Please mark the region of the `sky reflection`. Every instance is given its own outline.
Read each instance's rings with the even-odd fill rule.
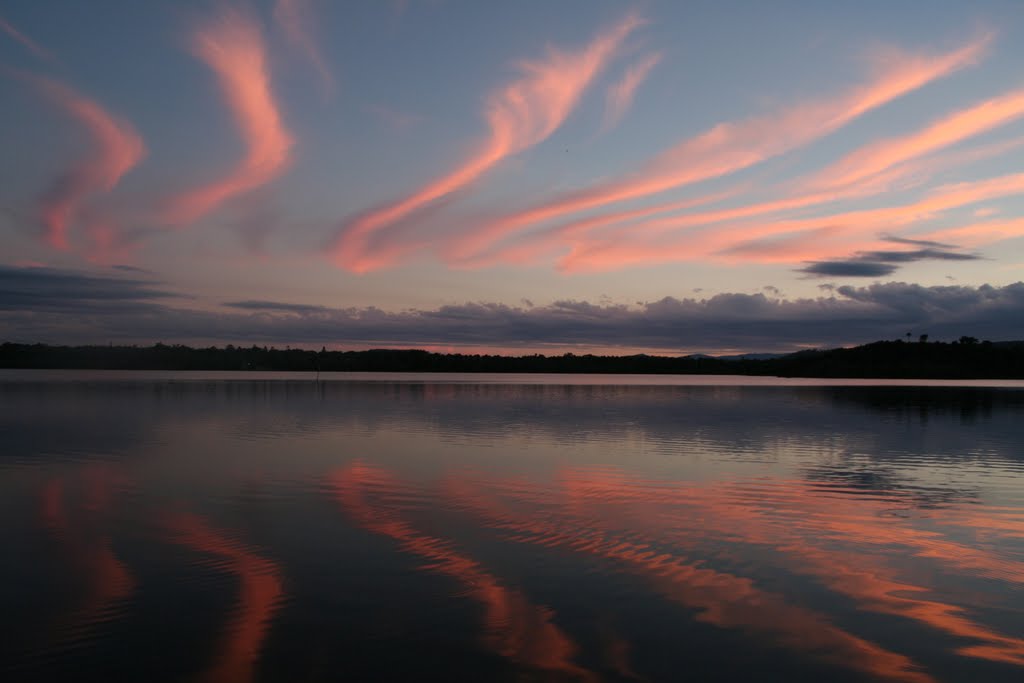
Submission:
[[[0,661],[23,680],[79,680],[82,673],[154,680],[334,680],[341,676],[401,682],[423,676],[423,661],[448,680],[669,680],[684,669],[701,679],[743,680],[755,669],[786,680],[1013,681],[1024,668],[1024,639],[1014,627],[1024,616],[1024,470],[1019,449],[1024,401],[1013,391],[874,388],[332,384],[191,382],[0,384],[0,432],[9,436],[0,466],[1,529],[13,559],[0,569],[0,592],[18,636],[0,646]]]

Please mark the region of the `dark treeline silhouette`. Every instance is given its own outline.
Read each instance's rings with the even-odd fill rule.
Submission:
[[[421,350],[318,351],[254,346],[193,348],[184,345],[122,346],[59,346],[6,343],[0,345],[0,368],[195,370],[247,370],[329,372],[366,371],[413,372],[574,373],[653,374],[731,374],[809,377],[894,378],[1024,378],[1024,342],[981,342],[969,336],[951,343],[927,342],[882,341],[851,348],[803,351],[774,358],[717,358],[705,356],[672,357],[647,355],[607,356],[566,354],[553,356],[536,355],[512,356],[433,353]]]

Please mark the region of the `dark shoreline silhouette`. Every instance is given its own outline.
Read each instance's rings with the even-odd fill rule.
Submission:
[[[435,353],[419,350],[318,351],[254,346],[194,348],[182,345],[124,346],[60,346],[7,343],[0,344],[0,369],[91,369],[345,372],[349,371],[392,372],[583,373],[632,374],[717,374],[808,377],[895,378],[922,379],[1024,379],[1024,342],[982,342],[966,336],[954,343],[882,341],[850,348],[802,351],[776,357],[741,357],[721,358],[699,355],[675,357],[646,355],[612,356],[566,354],[554,356],[535,355],[513,356]]]

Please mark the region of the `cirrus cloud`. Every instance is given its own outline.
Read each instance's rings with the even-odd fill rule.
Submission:
[[[224,9],[219,16],[198,28],[191,37],[190,50],[213,71],[227,103],[238,124],[247,152],[241,163],[225,177],[172,198],[163,219],[173,224],[188,224],[214,209],[225,201],[266,184],[282,173],[290,163],[293,138],[284,123],[272,89],[266,48],[259,23],[250,15],[238,9]]]
[[[386,265],[411,248],[409,244],[395,244],[383,249],[375,248],[369,243],[372,236],[416,211],[452,194],[474,182],[505,158],[540,143],[557,130],[573,110],[585,90],[616,54],[621,44],[643,21],[631,14],[600,34],[583,49],[568,53],[551,47],[543,60],[519,62],[520,77],[492,93],[486,102],[485,111],[489,132],[487,139],[457,168],[440,176],[403,198],[366,212],[344,223],[330,248],[331,257],[339,265],[357,273]]]
[[[608,87],[606,98],[606,107],[604,127],[606,130],[612,128],[620,122],[632,105],[638,89],[647,79],[653,69],[662,61],[663,55],[659,53],[651,53],[634,64],[625,72],[620,80]]]
[[[720,123],[700,135],[682,141],[656,156],[632,174],[560,195],[529,208],[511,213],[461,235],[448,249],[447,256],[455,262],[470,259],[522,229],[566,215],[627,201],[645,198],[702,181],[727,175],[798,148],[832,133],[863,115],[927,84],[977,62],[988,49],[993,37],[987,33],[954,50],[936,55],[910,55],[893,53],[871,79],[840,94],[797,102],[776,112],[739,121]]]
[[[0,16],[0,31],[2,31],[14,40],[23,46],[36,57],[42,60],[50,62],[55,62],[56,58],[53,53],[25,34],[4,18]]]
[[[92,145],[91,154],[69,165],[51,185],[39,201],[38,209],[45,232],[46,241],[56,249],[70,249],[69,232],[75,223],[83,218],[86,201],[93,196],[113,190],[123,176],[144,158],[146,151],[142,139],[130,123],[106,111],[101,105],[60,82],[41,76],[20,74],[88,132]]]

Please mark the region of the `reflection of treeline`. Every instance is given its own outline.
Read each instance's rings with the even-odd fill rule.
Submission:
[[[978,421],[989,421],[992,415],[1009,411],[1024,418],[1024,392],[1013,390],[998,391],[987,388],[970,387],[914,386],[852,386],[823,394],[836,406],[851,405],[895,417],[902,422],[910,419],[924,422],[934,418],[957,418],[960,423],[969,424]]]
[[[740,358],[724,359],[702,356],[671,357],[642,355],[618,356],[577,355],[570,353],[554,356],[534,355],[516,356],[445,354],[416,350],[318,351],[254,346],[193,348],[181,345],[127,346],[57,346],[4,343],[0,347],[0,368],[150,369],[155,370],[225,370],[445,372],[700,374],[733,374],[820,377],[933,378],[1024,378],[1024,342],[989,343],[966,338],[960,342],[942,343],[879,342],[851,348],[800,352],[774,358]]]

